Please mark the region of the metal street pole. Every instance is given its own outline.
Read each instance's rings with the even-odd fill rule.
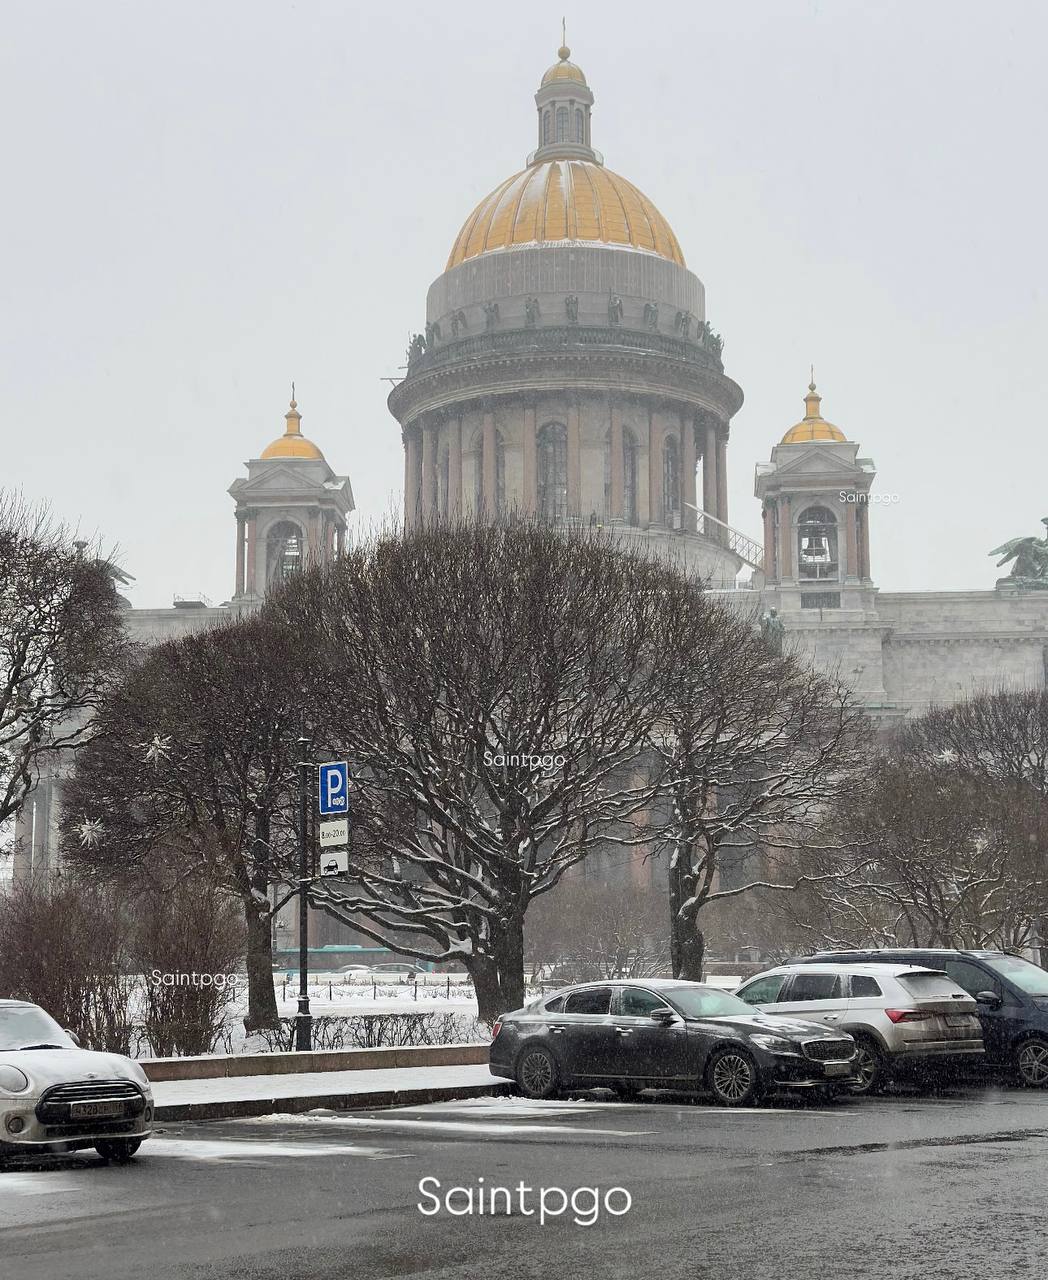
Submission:
[[[312,1048],[312,1020],[308,990],[308,887],[310,875],[308,829],[308,778],[309,764],[306,757],[310,741],[301,737],[298,741],[299,754],[298,777],[298,811],[299,867],[300,894],[299,899],[299,983],[298,1006],[295,1031],[295,1051],[311,1052]]]

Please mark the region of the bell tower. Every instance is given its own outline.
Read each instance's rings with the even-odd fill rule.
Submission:
[[[821,399],[812,380],[805,398],[805,417],[787,431],[767,462],[756,464],[755,495],[761,500],[764,526],[764,589],[779,596],[778,609],[784,613],[807,610],[823,613],[872,609],[875,589],[871,577],[868,514],[875,469],[872,459],[859,457],[859,444],[848,440],[844,432],[821,415]]]
[[[334,474],[320,449],[301,433],[301,418],[293,392],[283,434],[265,448],[258,458],[247,461],[248,476],[237,479],[228,491],[236,503],[235,586],[232,604],[249,609],[259,604],[271,586],[310,563],[329,561],[347,548],[347,518],[355,508],[349,477]]]

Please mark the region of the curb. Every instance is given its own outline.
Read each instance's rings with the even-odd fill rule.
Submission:
[[[222,1101],[161,1105],[155,1107],[155,1121],[202,1121],[256,1117],[273,1114],[296,1114],[319,1108],[345,1111],[421,1104],[481,1096],[503,1096],[513,1091],[512,1081],[500,1081],[493,1077],[490,1083],[474,1085],[354,1092],[325,1093],[269,1099],[234,1099]]]

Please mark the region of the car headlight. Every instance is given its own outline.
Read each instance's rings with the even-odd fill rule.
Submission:
[[[785,1038],[771,1034],[761,1034],[752,1034],[749,1039],[759,1047],[768,1051],[783,1054],[799,1054],[799,1048],[791,1041]]]
[[[29,1088],[29,1079],[20,1069],[7,1065],[0,1065],[0,1089],[12,1093],[21,1093]]]
[[[150,1088],[150,1083],[148,1077],[143,1068],[139,1063],[133,1060],[128,1060],[132,1076],[136,1081],[148,1091]]]

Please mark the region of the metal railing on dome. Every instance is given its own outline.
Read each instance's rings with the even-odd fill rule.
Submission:
[[[449,339],[440,339],[422,353],[409,358],[408,376],[464,359],[527,349],[545,350],[592,346],[611,347],[669,357],[723,372],[723,362],[699,342],[623,326],[596,326],[563,324],[488,331]]]

